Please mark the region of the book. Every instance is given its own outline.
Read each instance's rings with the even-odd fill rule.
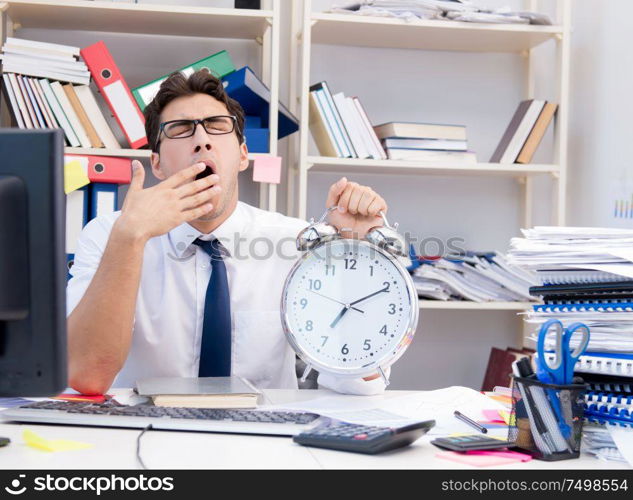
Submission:
[[[51,83],[46,79],[40,79],[39,82],[45,97],[54,115],[64,132],[66,139],[71,147],[79,147],[80,143],[57,98],[51,86]]]
[[[441,139],[466,140],[466,127],[459,125],[450,125],[407,122],[389,122],[375,126],[374,131],[379,139],[383,139],[392,137],[430,139]]]
[[[354,96],[352,99],[362,123],[364,124],[365,134],[366,140],[368,145],[372,151],[372,157],[375,159],[386,159],[387,155],[382,146],[363,105],[358,97]]]
[[[44,95],[40,82],[34,78],[30,78],[31,85],[35,91],[38,98],[38,102],[48,124],[50,128],[60,128],[60,127]]]
[[[317,97],[316,92],[309,92],[309,128],[321,156],[332,157],[339,157],[337,146],[332,132],[327,124],[325,113],[320,104]]]
[[[14,95],[18,104],[23,120],[25,123],[26,128],[31,129],[35,128],[30,116],[24,97],[21,87],[18,82],[17,75],[13,73],[3,73],[8,75],[11,86],[14,92]]]
[[[82,147],[90,148],[91,144],[89,138],[67,96],[60,82],[55,81],[50,83],[50,86],[61,107]]]
[[[322,89],[313,90],[319,107],[325,117],[325,123],[334,138],[334,142],[337,152],[337,156],[340,158],[349,158],[351,153],[346,149],[342,134],[331,107],[328,102],[324,92]]]
[[[90,80],[90,76],[80,76],[51,70],[44,67],[40,67],[33,65],[9,63],[3,63],[3,71],[17,73],[34,77],[45,78],[67,82],[81,84],[88,84]]]
[[[25,123],[22,117],[20,109],[12,87],[8,74],[3,74],[3,81],[4,85],[5,93],[9,102],[13,117],[19,128],[23,129],[27,128]]]
[[[106,148],[113,149],[121,149],[121,146],[114,135],[91,89],[89,85],[80,85],[74,87],[74,91],[82,106],[88,116],[101,141]]]
[[[477,163],[476,153],[472,152],[450,151],[416,150],[412,149],[386,148],[387,157],[392,160],[411,161],[443,162],[466,163]]]
[[[63,89],[81,124],[86,133],[92,148],[101,148],[103,145],[91,121],[79,100],[72,84],[63,84]]]
[[[19,87],[21,91],[24,102],[28,111],[29,116],[34,128],[38,129],[42,127],[33,106],[33,102],[23,79],[22,75],[16,74],[15,76]]]
[[[538,118],[517,158],[516,162],[523,164],[530,163],[535,152],[555,114],[558,107],[557,103],[546,102]]]
[[[228,377],[206,377],[196,378],[162,377],[150,378],[138,380],[136,384],[136,391],[139,395],[151,397],[156,406],[176,407],[211,408],[255,408],[262,397],[261,392],[244,378],[235,376]]]
[[[517,108],[497,147],[490,160],[491,163],[514,163],[518,156],[541,112],[546,102],[542,100],[529,99],[521,102]]]
[[[424,139],[402,138],[393,137],[384,139],[382,143],[385,148],[416,149],[424,150],[455,151],[468,151],[467,141],[455,140],[429,139]]]
[[[365,159],[370,156],[365,145],[361,132],[362,123],[360,125],[353,103],[347,99],[343,92],[340,92],[332,96],[335,104],[349,137],[357,158]]]
[[[235,71],[236,69],[227,51],[223,50],[219,52],[176,70],[181,72],[187,77],[196,71],[203,69],[208,69],[210,73],[220,79]],[[133,89],[132,93],[141,110],[142,110],[152,101],[159,89],[162,82],[166,80],[169,75],[165,75]]]
[[[320,97],[324,98],[322,102],[328,119],[328,122],[333,131],[344,157],[349,158],[358,157],[354,149],[347,130],[346,126],[336,105],[326,81],[322,81],[315,84],[310,87],[310,91],[317,91]]]
[[[81,50],[77,47],[47,42],[43,42],[13,37],[6,37],[5,44],[3,47],[7,45],[12,46],[25,47],[30,48],[41,53],[52,53],[65,56],[79,56]]]

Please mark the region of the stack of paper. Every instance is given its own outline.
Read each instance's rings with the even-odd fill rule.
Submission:
[[[80,51],[78,47],[7,37],[6,41],[2,48],[2,55],[0,55],[4,72],[18,73],[31,76],[47,78],[81,84],[88,84],[90,80],[90,74],[85,63],[77,60]]]
[[[413,278],[419,297],[443,300],[455,299],[479,302],[502,301],[521,301],[532,300],[529,293],[529,287],[536,284],[533,273],[525,271],[509,264],[505,256],[497,252],[483,254],[476,254],[472,253],[462,256],[440,258],[432,260],[426,260],[420,259],[416,261],[413,272]]]

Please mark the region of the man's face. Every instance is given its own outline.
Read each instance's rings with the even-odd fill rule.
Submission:
[[[221,216],[237,202],[237,185],[238,173],[248,168],[248,158],[246,144],[239,145],[235,131],[229,134],[219,135],[208,134],[200,123],[191,137],[172,139],[165,137],[163,132],[159,137],[160,145],[158,154],[152,152],[151,159],[153,173],[158,179],[163,180],[180,171],[198,162],[203,162],[208,165],[204,175],[217,174],[220,179],[218,184],[223,189],[211,199],[214,210],[197,220],[202,221],[211,221]],[[207,94],[196,94],[175,99],[164,108],[159,122],[181,119],[200,119],[212,116],[230,114],[225,105]]]

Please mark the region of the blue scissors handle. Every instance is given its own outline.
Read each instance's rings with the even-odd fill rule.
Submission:
[[[555,319],[550,319],[541,326],[538,339],[538,378],[544,382],[559,384],[568,384],[572,382],[574,369],[576,362],[586,349],[589,342],[589,329],[585,324],[578,322],[572,324],[565,329],[561,322]],[[548,334],[554,332],[554,361],[549,360],[546,354],[545,344]],[[576,348],[570,351],[570,345],[572,338],[578,331],[581,335],[580,340]]]
[[[585,351],[588,345],[590,337],[589,327],[579,321],[570,325],[564,330],[563,337],[563,346],[562,344],[565,373],[565,383],[569,384],[572,382],[574,369],[577,361]],[[580,340],[577,346],[570,352],[570,345],[572,338],[577,332],[580,332]]]

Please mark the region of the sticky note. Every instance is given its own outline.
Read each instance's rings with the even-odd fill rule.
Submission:
[[[82,167],[81,162],[76,159],[64,164],[64,185],[65,193],[68,194],[90,183],[90,181],[86,173]]]
[[[93,444],[85,443],[76,441],[57,439],[53,440],[44,438],[29,429],[25,429],[22,436],[26,444],[31,447],[39,450],[51,452],[76,450],[90,448],[94,446]]]
[[[483,410],[482,412],[485,418],[488,422],[495,423],[506,423],[507,425],[507,421],[501,416],[501,411],[499,410]]]
[[[254,159],[253,168],[253,181],[258,182],[263,182],[275,184],[279,184],[281,179],[282,158],[274,156],[258,156]]]

